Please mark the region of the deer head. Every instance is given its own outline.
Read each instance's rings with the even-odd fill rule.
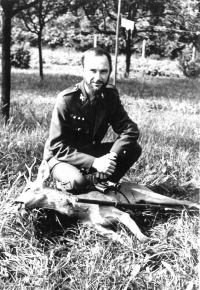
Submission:
[[[17,203],[24,204],[26,208],[32,209],[35,208],[42,208],[53,209],[65,214],[69,214],[69,210],[71,213],[71,207],[75,205],[76,198],[71,195],[70,193],[58,191],[57,189],[53,189],[45,186],[45,180],[49,177],[50,173],[49,168],[47,161],[43,160],[39,167],[37,177],[35,181],[31,182],[31,174],[32,168],[35,163],[34,161],[33,165],[29,168],[26,164],[29,174],[29,178],[26,178],[27,184],[22,193],[15,201]]]
[[[48,177],[49,177],[50,173],[49,168],[47,162],[43,160],[38,170],[38,172],[36,180],[32,182],[31,180],[31,176],[33,165],[34,167],[35,161],[29,168],[26,164],[26,167],[29,173],[29,178],[25,177],[27,183],[22,193],[16,200],[17,203],[23,203],[29,208],[30,208],[40,201],[45,198],[44,187],[45,189],[45,182]]]
[[[29,173],[29,178],[25,177],[27,182],[27,184],[24,190],[24,192],[31,188],[32,190],[36,191],[45,187],[45,181],[49,176],[50,174],[49,167],[46,160],[43,160],[40,166],[39,167],[37,176],[36,180],[32,182],[31,179],[31,177],[32,169],[35,163],[35,160],[34,162],[31,166],[30,168],[25,164],[26,167]]]

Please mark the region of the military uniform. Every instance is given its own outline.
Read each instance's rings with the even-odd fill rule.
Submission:
[[[84,80],[82,82],[59,93],[54,108],[50,128],[49,137],[45,145],[44,155],[44,159],[47,160],[51,169],[57,164],[61,162],[65,162],[79,169],[84,169],[87,173],[91,172],[92,165],[94,161],[95,157],[99,157],[106,154],[105,150],[112,151],[118,154],[120,160],[125,162],[130,167],[139,157],[141,153],[141,149],[137,141],[139,135],[139,131],[137,126],[128,116],[121,103],[117,89],[112,85],[108,84],[102,94],[94,99],[95,104],[91,103],[84,88]],[[110,125],[118,136],[114,143],[110,143],[106,146],[101,143]],[[102,151],[102,146],[106,149]]]

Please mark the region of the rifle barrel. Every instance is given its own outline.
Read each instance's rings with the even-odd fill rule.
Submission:
[[[108,206],[121,207],[129,209],[150,209],[148,208],[157,209],[163,209],[167,211],[170,210],[180,210],[185,208],[186,209],[190,211],[192,210],[193,211],[200,212],[198,211],[200,210],[193,206],[184,205],[180,204],[161,204],[147,203],[149,204],[144,203],[140,203],[132,204],[115,202],[115,201],[96,200],[89,199],[77,198],[76,201],[82,203],[91,204],[95,204],[104,206]]]

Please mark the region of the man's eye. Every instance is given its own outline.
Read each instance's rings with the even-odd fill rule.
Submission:
[[[106,70],[102,70],[101,73],[103,74],[107,74],[109,72]]]
[[[89,70],[94,73],[96,73],[96,70],[94,69]]]

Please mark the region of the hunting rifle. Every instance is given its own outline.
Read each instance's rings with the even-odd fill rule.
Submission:
[[[111,190],[116,192],[117,193],[118,192],[124,196],[128,203],[123,203],[114,201],[98,200],[90,199],[76,198],[76,202],[88,204],[97,204],[103,206],[113,206],[117,208],[123,208],[132,210],[135,209],[141,210],[148,209],[161,209],[168,212],[171,211],[179,211],[184,209],[190,212],[200,213],[199,209],[198,209],[194,206],[185,205],[181,204],[172,204],[164,203],[166,204],[145,203],[147,202],[142,203],[138,203],[132,204],[128,199],[125,194],[124,194],[120,191],[121,187],[121,184],[108,181],[102,182],[101,180],[100,182],[95,178],[95,174],[90,173],[92,174],[85,174],[84,176],[88,181],[92,182],[92,183],[97,190],[104,194],[108,193]],[[84,173],[83,171],[80,173]]]
[[[161,209],[165,211],[179,211],[185,209],[190,212],[194,212],[199,213],[199,209],[196,208],[192,206],[170,204],[164,204],[144,203],[137,203],[133,204],[127,203],[123,203],[110,201],[98,200],[86,199],[80,198],[76,198],[76,202],[78,202],[87,204],[97,204],[103,206],[113,206],[119,208],[124,208],[132,210],[135,209],[141,210],[148,209]]]

